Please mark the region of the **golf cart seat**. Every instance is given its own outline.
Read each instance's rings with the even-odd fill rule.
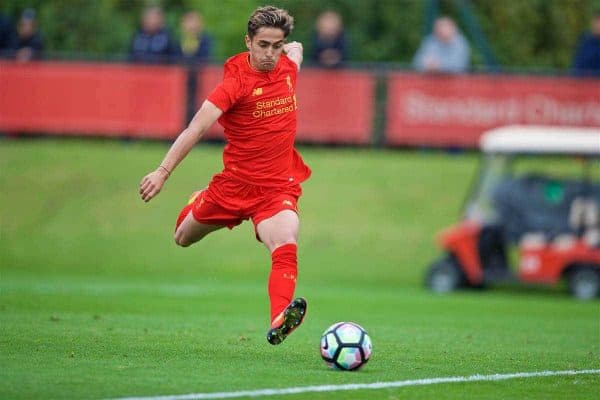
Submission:
[[[583,206],[582,225],[583,229],[582,236],[585,242],[588,246],[596,248],[600,247],[600,201],[593,198],[589,198],[583,201],[582,200]]]
[[[595,248],[600,248],[600,229],[596,228],[588,231],[584,234],[584,240],[590,247]]]
[[[519,242],[519,247],[524,248],[539,248],[545,246],[547,242],[545,234],[540,232],[532,232],[528,233],[524,233]]]
[[[600,247],[600,202],[592,197],[581,197],[575,199],[572,204],[569,219],[569,223],[575,234],[570,236],[575,240],[582,237],[584,241],[589,247]],[[562,238],[564,242],[566,238]]]
[[[590,218],[588,209],[592,206],[593,208],[594,203],[589,201],[584,197],[577,197],[572,201],[568,221],[572,232],[559,234],[552,241],[552,245],[559,249],[566,249],[576,244],[579,239],[584,236]]]
[[[531,174],[515,177],[507,177],[496,186],[492,197],[492,201],[497,212],[497,220],[501,222],[507,242],[520,243],[524,240],[532,245],[536,243],[543,245],[565,234],[578,236],[578,232],[571,227],[570,220],[572,205],[575,199],[580,198],[584,192],[583,182],[553,179],[543,176]]]
[[[568,220],[571,232],[558,234],[550,240],[543,232],[532,232],[524,233],[519,242],[521,247],[534,248],[543,246],[549,243],[553,246],[559,249],[566,249],[576,244],[581,237],[587,245],[591,247],[600,247],[600,206],[595,200],[590,198],[578,197],[572,201]]]

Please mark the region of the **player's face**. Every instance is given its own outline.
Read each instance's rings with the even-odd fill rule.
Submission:
[[[253,68],[260,71],[269,71],[274,69],[283,50],[283,46],[285,43],[284,31],[278,28],[264,27],[259,29],[252,39],[247,34],[245,38],[246,45],[250,53],[250,62]]]

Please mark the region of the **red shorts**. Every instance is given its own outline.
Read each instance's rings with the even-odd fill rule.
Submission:
[[[208,187],[202,191],[194,194],[187,205],[182,209],[177,222],[177,227],[190,211],[196,221],[205,224],[226,226],[230,229],[240,224],[245,220],[251,219],[255,227],[262,221],[273,216],[283,210],[291,210],[298,213],[298,200],[302,193],[301,185],[296,185],[280,188],[275,188],[252,185],[218,174],[213,177]]]

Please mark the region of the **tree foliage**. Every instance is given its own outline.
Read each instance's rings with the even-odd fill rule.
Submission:
[[[191,9],[200,11],[204,16],[206,27],[216,40],[216,58],[220,60],[244,49],[243,40],[248,15],[256,7],[265,2],[256,0],[158,0],[154,1],[132,0],[104,0],[100,1],[78,0],[4,0],[0,5],[0,12],[16,21],[23,9],[30,7],[37,9],[40,28],[49,54],[81,58],[122,59],[127,51],[131,37],[138,25],[141,11],[147,4],[160,4],[165,8],[169,28],[177,36],[179,32],[179,18],[184,11]],[[461,5],[468,4],[501,67],[528,67],[548,69],[564,69],[569,67],[578,37],[589,28],[590,18],[594,10],[600,10],[600,0],[440,0],[439,11],[456,19],[460,27],[474,45],[477,39],[469,36]],[[343,17],[350,43],[352,60],[358,62],[384,62],[409,63],[419,44],[428,21],[426,9],[429,0],[280,0],[273,3],[288,9],[296,17],[296,29],[291,38],[304,42],[306,51],[310,52],[310,40],[316,16],[325,9],[337,10]],[[484,62],[479,47],[473,45],[473,63],[476,68]]]

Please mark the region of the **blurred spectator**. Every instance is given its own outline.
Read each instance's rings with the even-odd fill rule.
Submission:
[[[11,48],[13,41],[14,33],[14,29],[11,22],[9,18],[1,14],[0,15],[0,56],[5,56],[11,54]]]
[[[340,66],[347,58],[347,43],[343,28],[343,22],[341,16],[337,13],[333,11],[325,11],[317,18],[313,40],[313,47],[312,59],[320,65],[329,68],[334,68]]]
[[[426,72],[460,73],[468,70],[470,59],[470,48],[468,43],[459,31],[454,21],[448,17],[440,17],[435,21],[433,34],[429,35],[423,39],[419,48],[413,59],[413,67],[419,71]]]
[[[143,11],[141,22],[141,27],[135,35],[131,43],[130,54],[131,60],[135,62],[152,63],[164,63],[172,61],[178,54],[177,46],[172,40],[170,34],[164,26],[164,15],[162,9],[157,6],[150,6]]]
[[[189,11],[182,16],[181,23],[181,32],[180,51],[184,61],[192,63],[205,62],[209,60],[212,55],[212,37],[204,30],[204,26],[202,16],[198,13],[194,11]]]
[[[582,76],[600,76],[600,10],[592,17],[591,29],[590,33],[582,35],[579,41],[573,62],[573,71],[575,75]]]
[[[34,9],[26,9],[22,14],[17,26],[17,33],[12,42],[11,48],[16,60],[21,62],[25,62],[41,58],[43,47],[43,43],[37,27],[36,14]]]

